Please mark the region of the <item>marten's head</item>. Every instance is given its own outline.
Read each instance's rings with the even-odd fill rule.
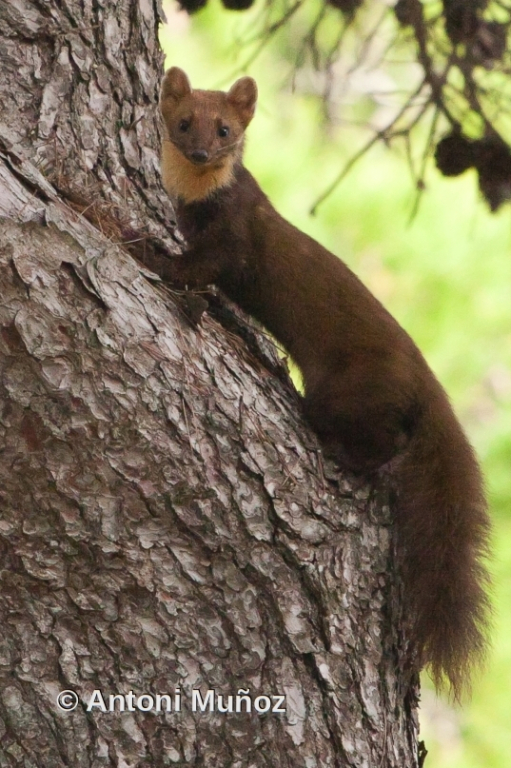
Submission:
[[[199,90],[193,90],[184,71],[173,66],[165,75],[161,88],[160,105],[166,132],[162,149],[162,171],[164,184],[168,192],[189,202],[206,198],[220,187],[228,185],[232,181],[234,165],[241,159],[245,130],[254,115],[257,98],[256,82],[251,77],[244,77],[236,81],[228,92]]]

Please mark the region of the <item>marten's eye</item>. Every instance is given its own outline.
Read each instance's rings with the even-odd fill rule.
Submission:
[[[190,125],[190,121],[185,119],[182,119],[179,123],[179,130],[182,132],[186,132],[188,129]]]
[[[228,137],[229,133],[230,130],[228,126],[222,126],[218,128],[218,135],[223,138]]]

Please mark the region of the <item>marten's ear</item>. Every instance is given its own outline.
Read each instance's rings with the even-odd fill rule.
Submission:
[[[238,114],[245,129],[253,117],[257,100],[257,86],[255,81],[250,77],[243,77],[235,82],[227,94],[227,99],[230,104],[234,106]]]
[[[161,88],[160,101],[161,102],[167,98],[172,98],[177,101],[191,93],[191,87],[190,82],[185,72],[181,69],[177,67],[171,67],[166,73],[163,80]]]

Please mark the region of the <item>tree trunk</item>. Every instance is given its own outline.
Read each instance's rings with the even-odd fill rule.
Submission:
[[[349,483],[323,462],[315,439],[301,422],[297,400],[279,366],[255,331],[245,331],[219,299],[197,325],[185,316],[191,309],[156,277],[178,250],[170,203],[159,183],[157,93],[163,65],[156,30],[161,17],[158,1],[5,0],[0,6],[0,384],[1,410],[0,767],[195,766],[211,768],[417,766],[417,684],[399,665],[398,594],[392,574],[390,512],[377,494]],[[56,700],[63,689],[78,694],[74,709],[72,695]]]

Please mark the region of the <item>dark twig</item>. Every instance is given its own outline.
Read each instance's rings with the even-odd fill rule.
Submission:
[[[310,215],[315,215],[318,208],[324,201],[342,181],[357,162],[380,140],[388,140],[389,134],[402,116],[403,116],[413,103],[415,98],[419,96],[425,84],[424,79],[420,85],[407,101],[393,120],[384,128],[375,132],[368,142],[366,142],[363,146],[344,166],[340,173],[315,202],[310,210]]]

